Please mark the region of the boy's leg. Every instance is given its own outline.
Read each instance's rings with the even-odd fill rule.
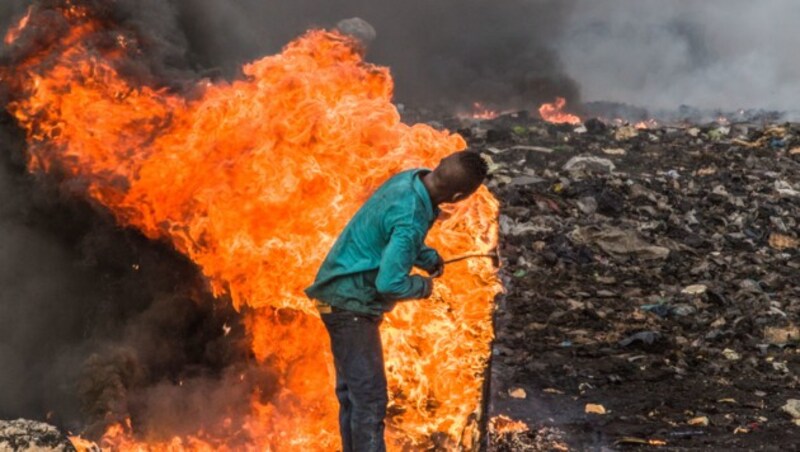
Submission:
[[[337,376],[337,394],[340,402],[340,425],[344,451],[385,452],[384,429],[384,421],[388,399],[382,347],[379,329],[381,317],[366,315],[338,310],[330,314],[321,315],[330,335]],[[346,422],[349,416],[349,426],[341,423]]]

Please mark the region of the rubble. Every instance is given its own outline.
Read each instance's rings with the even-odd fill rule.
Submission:
[[[0,421],[0,452],[75,452],[75,448],[69,440],[56,427],[41,422],[20,419],[11,421]]]
[[[495,120],[449,125],[463,133],[472,147],[483,150],[493,163],[490,188],[501,201],[500,221],[502,268],[507,290],[498,309],[495,352],[489,413],[510,413],[532,429],[551,428],[563,431],[566,443],[576,450],[626,444],[666,444],[674,448],[747,449],[766,444],[794,448],[796,428],[791,417],[775,415],[800,389],[800,335],[796,327],[800,310],[800,202],[800,152],[800,123],[772,125],[744,120],[652,127],[642,130],[595,120],[586,120],[583,127],[547,124],[523,115],[506,115]],[[590,419],[584,412],[587,403],[602,405],[608,414]],[[508,397],[508,390],[523,387],[528,391],[525,400]],[[688,435],[686,421],[705,417]],[[550,153],[527,150],[533,148],[550,149]]]

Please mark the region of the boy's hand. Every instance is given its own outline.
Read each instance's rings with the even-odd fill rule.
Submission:
[[[445,266],[444,261],[441,257],[442,256],[438,256],[438,259],[436,264],[433,270],[430,274],[431,279],[432,278],[439,278],[443,275]]]

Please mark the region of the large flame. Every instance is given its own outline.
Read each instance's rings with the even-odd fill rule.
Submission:
[[[193,436],[155,443],[129,423],[112,426],[100,444],[104,447],[126,450],[334,450],[339,442],[328,337],[304,292],[337,234],[371,192],[394,173],[408,168],[434,166],[441,157],[465,147],[464,139],[423,125],[404,125],[391,101],[393,86],[388,69],[365,63],[351,40],[335,33],[314,30],[289,44],[282,53],[245,65],[243,79],[229,83],[196,82],[189,96],[151,87],[122,76],[115,67],[137,46],[121,35],[114,46],[94,47],[92,37],[104,29],[90,12],[67,2],[59,10],[70,26],[44,49],[0,74],[16,95],[7,108],[27,132],[31,171],[53,172],[66,180],[64,186],[108,209],[122,225],[136,228],[152,239],[166,240],[196,263],[217,295],[227,295],[246,317],[253,351],[259,362],[277,374],[281,391],[266,401],[261,393],[252,394],[252,414],[235,426],[226,418]],[[390,391],[389,448],[475,447],[484,371],[489,355],[493,298],[502,289],[489,260],[471,260],[450,266],[431,300],[400,304],[382,326]],[[428,242],[446,257],[491,251],[497,241],[497,202],[484,188],[469,201],[446,210],[444,220],[432,230]],[[5,37],[10,44],[36,24],[36,13]],[[236,432],[236,443],[223,433]]]

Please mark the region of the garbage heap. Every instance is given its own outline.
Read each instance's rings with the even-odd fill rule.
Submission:
[[[800,430],[800,356],[796,347],[800,338],[800,237],[800,124],[717,123],[638,129],[628,125],[612,126],[595,119],[577,127],[546,124],[521,113],[490,120],[450,123],[491,161],[491,188],[501,200],[501,251],[507,291],[498,308],[488,414],[524,422],[530,430],[490,431],[490,450],[557,450],[561,448],[674,446],[727,450],[765,445],[794,447]],[[556,439],[542,446],[542,434]]]
[[[20,452],[24,451],[37,452],[70,452],[76,450],[68,439],[54,426],[39,422],[27,420],[19,419],[10,421],[0,421],[0,451],[5,452]]]

